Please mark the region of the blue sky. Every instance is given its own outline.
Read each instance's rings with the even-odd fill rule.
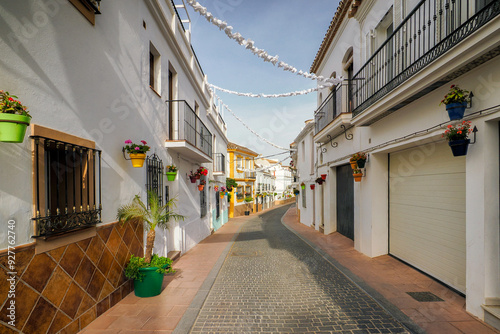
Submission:
[[[225,21],[233,27],[233,32],[239,32],[246,38],[252,39],[257,47],[265,50],[272,56],[279,55],[279,59],[303,71],[309,70],[338,5],[339,0],[197,0],[216,17]],[[202,67],[210,83],[233,91],[272,94],[314,88],[317,82],[286,71],[262,60],[228,37],[215,26],[208,22],[188,5],[192,24],[192,43]],[[229,107],[253,129],[271,141],[283,147],[288,147],[304,126],[304,121],[312,118],[317,104],[317,96],[315,92],[304,96],[272,99],[240,97],[218,91],[218,94]],[[261,154],[267,155],[282,152],[261,141],[244,127],[228,112],[224,112],[224,118],[228,126],[228,136],[229,140],[250,148]],[[276,157],[282,159],[285,155]]]

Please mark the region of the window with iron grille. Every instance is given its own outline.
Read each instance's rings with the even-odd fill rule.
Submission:
[[[216,218],[217,220],[220,216],[220,193],[218,190],[216,193],[215,191],[215,196],[216,212]]]
[[[34,238],[47,237],[59,235],[74,231],[92,227],[101,222],[100,218],[102,209],[101,200],[101,151],[96,149],[40,136],[32,136],[34,143],[34,178],[35,200],[35,225]]]
[[[151,192],[155,193],[158,197],[160,205],[163,205],[163,198],[162,194],[163,184],[163,179],[164,169],[162,160],[155,154],[151,156],[147,157],[146,161],[147,179],[146,187],[147,193]],[[148,194],[148,207],[150,207],[149,198]]]

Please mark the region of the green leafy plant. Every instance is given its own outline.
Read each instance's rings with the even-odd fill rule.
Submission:
[[[171,219],[178,220],[184,220],[185,217],[174,212],[172,209],[175,205],[176,198],[173,198],[163,205],[160,204],[158,195],[154,192],[148,191],[148,197],[150,205],[149,209],[137,194],[131,203],[122,206],[118,209],[117,218],[122,224],[135,220],[142,221],[147,231],[147,235],[144,260],[147,264],[151,263],[152,258],[152,254],[155,238],[155,228],[160,227],[165,229],[169,229],[169,222]]]
[[[130,153],[135,154],[141,153],[145,153],[150,150],[150,147],[148,146],[146,141],[142,140],[141,141],[142,145],[137,144],[133,143],[130,139],[125,141],[125,144],[127,144],[124,148],[126,152],[130,154]]]
[[[167,172],[176,172],[178,169],[175,165],[171,164],[173,165],[168,165],[166,166]]]
[[[468,136],[472,131],[471,126],[471,122],[465,120],[460,123],[461,124],[453,125],[448,125],[447,128],[441,137],[445,137],[448,141],[459,140],[464,140],[468,138]]]
[[[460,88],[456,85],[451,85],[450,90],[444,97],[440,104],[445,104],[445,105],[453,103],[459,103],[468,102],[470,99],[469,94],[471,93],[468,91]]]
[[[351,156],[350,161],[366,160],[367,158],[366,153],[362,152],[358,152]]]
[[[353,175],[356,174],[362,174],[362,171],[359,169],[353,169]]]
[[[229,193],[228,192],[227,197],[228,202],[230,202],[232,197],[232,195],[233,194]]]
[[[25,106],[19,101],[17,96],[11,95],[7,92],[0,90],[0,113],[15,114],[25,116],[32,118],[28,111],[26,106]]]
[[[247,203],[249,203],[253,201],[253,198],[249,196],[247,197],[245,197],[244,201]]]
[[[159,268],[155,271],[161,274],[176,272],[172,267],[172,260],[169,258],[159,256],[156,254],[154,254],[151,259],[151,263],[147,263],[143,257],[137,257],[132,255],[125,269],[125,275],[127,278],[142,281],[146,275],[139,271],[140,268],[155,267]]]

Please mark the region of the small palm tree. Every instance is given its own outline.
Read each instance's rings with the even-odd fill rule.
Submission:
[[[180,215],[170,210],[170,208],[175,207],[176,197],[170,200],[162,206],[160,204],[158,195],[154,192],[148,190],[148,197],[150,205],[149,210],[137,194],[130,204],[121,206],[118,210],[117,219],[123,224],[135,219],[142,221],[148,231],[147,236],[145,254],[144,258],[146,263],[150,263],[155,239],[155,229],[157,226],[165,229],[169,229],[169,223],[170,219],[179,220],[184,220],[185,216]]]

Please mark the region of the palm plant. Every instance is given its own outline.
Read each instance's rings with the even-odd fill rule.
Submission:
[[[170,219],[179,220],[184,220],[185,217],[170,210],[175,204],[176,198],[173,198],[163,205],[160,204],[158,195],[154,192],[148,190],[148,197],[150,205],[149,210],[146,204],[142,201],[139,195],[135,196],[131,203],[122,206],[118,209],[117,218],[119,222],[124,224],[132,220],[137,220],[142,221],[148,232],[147,233],[146,245],[144,258],[146,263],[151,263],[152,254],[155,238],[155,229],[157,226],[165,229],[169,228]]]

